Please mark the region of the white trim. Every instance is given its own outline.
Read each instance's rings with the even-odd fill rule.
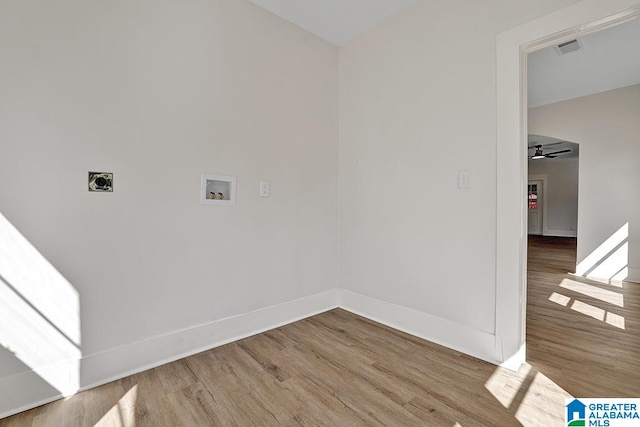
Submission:
[[[525,360],[526,356],[526,344],[524,344],[516,353],[500,364],[501,367],[508,369],[514,372],[518,372],[522,364],[522,360]]]
[[[499,34],[496,41],[497,61],[497,168],[496,299],[496,357],[504,361],[515,355],[522,354],[521,349],[525,342],[526,306],[526,220],[523,200],[526,196],[527,171],[525,146],[527,138],[526,59],[528,53],[568,39],[594,32],[636,18],[640,13],[640,3],[636,0],[584,0],[573,5]]]
[[[561,230],[545,230],[543,234],[544,236],[557,237],[577,237],[577,232],[575,231]]]
[[[407,333],[444,346],[470,355],[494,364],[499,364],[494,357],[494,335],[456,322],[438,317],[406,307],[384,301],[342,289],[339,292],[340,308]]]
[[[548,210],[547,209],[547,194],[548,186],[547,188],[548,179],[546,174],[539,175],[528,175],[528,182],[533,181],[542,181],[543,186],[542,191],[543,189],[542,196],[542,235],[547,235],[548,230],[547,227]],[[527,232],[528,230],[528,216],[527,218]]]
[[[336,308],[338,301],[338,290],[332,290],[309,296],[235,316],[172,332],[86,356],[81,359],[82,385],[79,391],[90,389],[124,377],[138,373],[204,351],[272,329]],[[58,391],[43,383],[42,379],[33,371],[0,378],[0,419],[16,414],[59,399],[63,397]]]

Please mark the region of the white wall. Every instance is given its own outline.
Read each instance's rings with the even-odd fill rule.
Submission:
[[[528,167],[529,179],[535,179],[540,176],[544,176],[546,182],[543,208],[546,214],[543,219],[543,234],[550,236],[576,236],[578,213],[578,157],[560,158],[528,161]]]
[[[380,300],[433,316],[430,323],[420,326],[425,336],[451,345],[451,331],[468,338],[455,346],[480,357],[495,360],[496,238],[496,34],[574,2],[570,1],[545,1],[537,2],[496,0],[486,4],[470,1],[422,2],[340,50],[340,140],[341,286],[351,292]],[[471,170],[471,189],[461,190],[456,188],[458,170]]]
[[[338,141],[337,48],[244,0],[152,0],[89,2],[78,0],[7,0],[0,3],[0,213],[58,269],[79,295],[82,357],[99,357],[104,366],[82,363],[81,385],[104,380],[112,353],[140,344],[181,330],[335,289],[338,273],[337,145]],[[44,381],[19,376],[33,369],[13,355],[18,350],[7,344],[0,352],[0,414],[54,393]],[[237,175],[237,205],[233,207],[199,205],[200,173]],[[115,190],[111,195],[87,192],[87,171],[113,171]],[[172,354],[147,352],[138,362],[123,356],[115,375]],[[36,273],[20,271],[6,278],[14,288],[22,288],[22,279]],[[271,197],[263,200],[258,195],[259,180],[271,180]],[[183,352],[184,337],[166,345]],[[1,324],[2,338],[6,341],[10,327]],[[4,390],[14,379],[20,389]],[[69,310],[69,302],[61,301],[58,310]],[[258,322],[244,329],[264,327]],[[214,337],[200,345],[213,344]]]
[[[628,222],[629,226],[628,247],[628,267],[631,278],[638,281],[640,269],[640,225],[637,221],[640,216],[640,198],[636,197],[640,176],[640,170],[637,166],[637,161],[640,157],[640,85],[628,87],[535,108],[529,109],[529,132],[580,142],[578,240],[578,265]]]
[[[481,5],[473,1],[422,2],[340,51],[340,166],[336,167],[337,114],[336,49],[241,0],[198,2],[119,1],[96,4],[68,0],[56,3],[15,1],[0,4],[0,52],[4,61],[0,73],[0,210],[66,277],[79,292],[82,326],[82,352],[94,362],[82,366],[83,379],[99,376],[100,361],[113,362],[115,352],[122,367],[132,366],[130,347],[148,359],[182,341],[201,342],[203,328],[219,341],[221,332],[261,325],[260,311],[248,317],[242,313],[332,288],[338,276],[336,254],[340,250],[342,304],[491,361],[512,354],[512,330],[501,354],[495,319],[500,314],[502,324],[516,324],[515,285],[496,312],[496,260],[496,155],[496,34],[576,2],[572,0],[517,1],[497,0]],[[238,175],[238,205],[234,208],[201,207],[197,204],[200,172]],[[8,350],[0,351],[1,414],[20,391],[32,396],[47,386],[35,377],[22,378],[23,365]],[[85,181],[88,168],[115,172],[115,194],[87,194]],[[550,22],[527,24],[526,34],[546,35],[581,17],[567,11]],[[471,169],[471,190],[456,190],[456,174],[459,169]],[[272,181],[272,198],[261,200],[256,196],[259,179]],[[335,192],[340,175],[341,245],[338,241]],[[112,255],[108,264],[96,263],[94,249],[99,247]],[[324,298],[297,310],[301,315],[328,304]],[[53,183],[44,190],[36,173],[46,170]],[[154,187],[149,185],[149,175],[163,170]],[[588,10],[600,9],[590,0]],[[108,214],[112,220],[95,224]]]

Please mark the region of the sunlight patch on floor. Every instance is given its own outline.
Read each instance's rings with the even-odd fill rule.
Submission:
[[[565,306],[567,306],[571,299],[571,298],[561,294],[554,292],[553,292],[551,296],[548,299],[548,300],[560,305]]]
[[[585,315],[604,322],[620,329],[625,329],[625,320],[623,316],[610,312],[575,299],[571,307],[571,309]]]
[[[516,419],[525,426],[554,425],[559,425],[564,418],[564,399],[572,396],[537,369],[528,363],[524,363],[517,373],[503,368],[497,368],[485,384],[485,388],[500,402],[503,407],[513,412]]]
[[[571,395],[565,391],[541,372],[537,372],[534,379],[517,409],[515,417],[523,426],[548,426],[559,425],[558,421],[564,420],[565,398],[571,398]]]
[[[620,329],[625,330],[625,318],[620,315],[576,299],[571,304],[572,298],[560,293],[554,292],[549,296],[548,300],[564,307],[568,307],[572,310],[595,319],[606,323]],[[561,282],[559,286],[568,290],[598,299],[601,301],[624,308],[624,300],[622,294],[565,278]]]
[[[620,307],[624,307],[624,298],[623,294],[605,289],[595,286],[569,279],[564,278],[559,285],[561,287],[599,300]]]
[[[135,385],[95,424],[95,427],[135,427],[135,415],[137,396],[137,385]]]
[[[576,299],[571,306],[571,309],[598,320],[603,321],[605,317],[606,311],[602,309],[586,303],[582,302]]]
[[[624,317],[614,313],[608,312],[607,311],[606,318],[605,322],[620,329],[625,329],[625,319]]]
[[[517,373],[507,369],[502,368],[496,369],[492,375],[485,384],[485,388],[490,391],[493,396],[498,400],[503,407],[508,408],[510,407],[512,402],[528,375],[531,369],[531,365],[524,363]]]

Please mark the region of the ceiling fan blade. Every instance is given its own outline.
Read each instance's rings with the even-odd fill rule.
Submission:
[[[552,155],[566,153],[573,151],[570,149],[565,149],[567,150],[555,151],[557,152],[548,153],[547,156],[550,155]]]
[[[529,149],[538,147],[538,146],[542,147],[546,147],[563,144],[566,142],[562,141],[557,141],[559,142],[555,142],[547,144],[541,144],[538,142],[533,142],[533,145],[528,145],[528,147]]]
[[[558,156],[550,155],[545,155],[545,158],[555,158]]]

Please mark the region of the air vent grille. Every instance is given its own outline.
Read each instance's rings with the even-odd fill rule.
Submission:
[[[578,39],[574,39],[558,44],[553,47],[560,56],[564,55],[568,53],[574,52],[583,48],[583,44],[581,39],[577,38]]]

